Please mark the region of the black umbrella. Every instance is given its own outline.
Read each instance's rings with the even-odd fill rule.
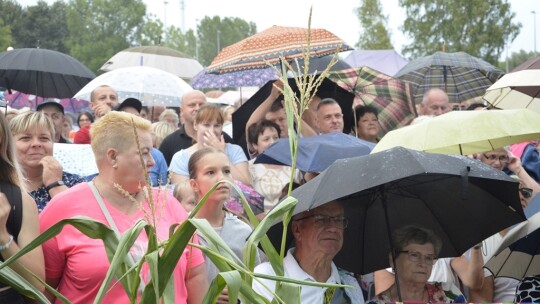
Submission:
[[[68,55],[55,51],[43,49],[23,48],[0,53],[0,86],[19,91],[25,93],[48,98],[71,98],[90,81],[95,78],[95,74],[74,58]]]
[[[338,160],[320,175],[294,191],[291,195],[299,200],[294,214],[312,209],[335,199],[343,202],[346,216],[350,223],[344,232],[344,245],[334,260],[337,266],[356,273],[364,274],[389,267],[390,232],[399,227],[413,224],[431,229],[442,239],[443,245],[440,257],[456,257],[486,238],[501,230],[525,219],[518,195],[518,183],[507,175],[480,162],[466,157],[420,152],[399,147],[370,155]],[[271,228],[268,234],[274,245],[279,249],[281,240],[282,224],[278,223]]]
[[[269,81],[262,87],[248,100],[232,114],[233,132],[233,138],[234,142],[240,145],[245,149],[245,127],[251,115],[266,99],[270,94],[272,87],[274,81]],[[354,124],[352,107],[354,96],[355,95],[342,88],[332,81],[326,78],[325,78],[317,90],[316,95],[323,99],[324,98],[334,98],[339,104],[343,112],[344,126],[344,133],[349,134]],[[294,79],[291,78],[287,80],[294,92],[298,94],[299,90]]]

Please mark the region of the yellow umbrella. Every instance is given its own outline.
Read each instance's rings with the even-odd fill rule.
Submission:
[[[374,153],[399,146],[420,151],[445,154],[466,155],[494,150],[512,144],[540,138],[540,115],[528,109],[515,109],[513,110],[454,111],[438,116],[421,123],[394,130],[386,134],[370,153]]]

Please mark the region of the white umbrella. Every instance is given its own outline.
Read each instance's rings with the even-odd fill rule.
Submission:
[[[97,87],[103,85],[108,85],[115,89],[118,95],[120,101],[130,97],[134,97],[140,100],[144,106],[159,106],[176,107],[180,106],[183,94],[193,90],[184,80],[170,73],[154,68],[141,66],[136,67],[122,68],[108,72],[97,77],[80,90],[74,97],[79,99],[90,100],[90,93]]]
[[[119,52],[109,59],[100,69],[102,71],[111,71],[120,68],[138,66],[145,66],[157,68],[173,74],[184,79],[191,79],[198,73],[203,70],[203,66],[196,60],[185,54],[170,48],[159,46],[140,46],[138,47],[132,47]]]
[[[531,69],[529,70],[523,70],[506,74],[486,90],[483,98],[493,106],[502,109],[510,109],[527,108],[540,114],[540,69]]]

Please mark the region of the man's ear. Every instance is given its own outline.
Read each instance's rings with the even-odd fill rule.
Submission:
[[[291,223],[291,233],[292,233],[294,238],[296,241],[300,241],[301,240],[300,225],[299,221],[297,221],[293,220]]]

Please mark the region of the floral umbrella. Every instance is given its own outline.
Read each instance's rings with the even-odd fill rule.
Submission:
[[[269,81],[278,79],[279,77],[273,67],[267,67],[267,68],[243,70],[222,74],[209,73],[206,69],[200,72],[192,78],[190,85],[195,89],[200,89],[213,88],[218,89],[227,88],[254,87],[261,87]]]
[[[378,117],[381,125],[382,136],[387,132],[409,124],[416,116],[416,112],[414,102],[412,96],[412,88],[410,84],[382,73],[366,66],[360,68],[356,68],[333,72],[329,74],[328,78],[336,83],[341,87],[355,94],[354,106],[361,105],[369,105],[375,107],[379,113]]]
[[[10,107],[18,109],[25,107],[27,107],[33,110],[37,107],[37,105],[47,100],[53,100],[61,104],[64,108],[65,112],[75,113],[79,113],[83,111],[90,111],[89,104],[87,100],[72,98],[55,99],[51,98],[45,98],[37,96],[14,91],[10,94],[7,90],[4,95],[7,102]]]
[[[266,30],[244,39],[223,49],[214,59],[207,69],[210,72],[224,73],[239,70],[258,68],[265,68],[269,64],[276,65],[281,57],[290,60],[303,57],[303,53],[307,47],[308,28],[274,26]],[[310,44],[310,57],[319,57],[333,53],[337,51],[342,51],[353,50],[343,40],[332,33],[324,29],[311,29]]]

